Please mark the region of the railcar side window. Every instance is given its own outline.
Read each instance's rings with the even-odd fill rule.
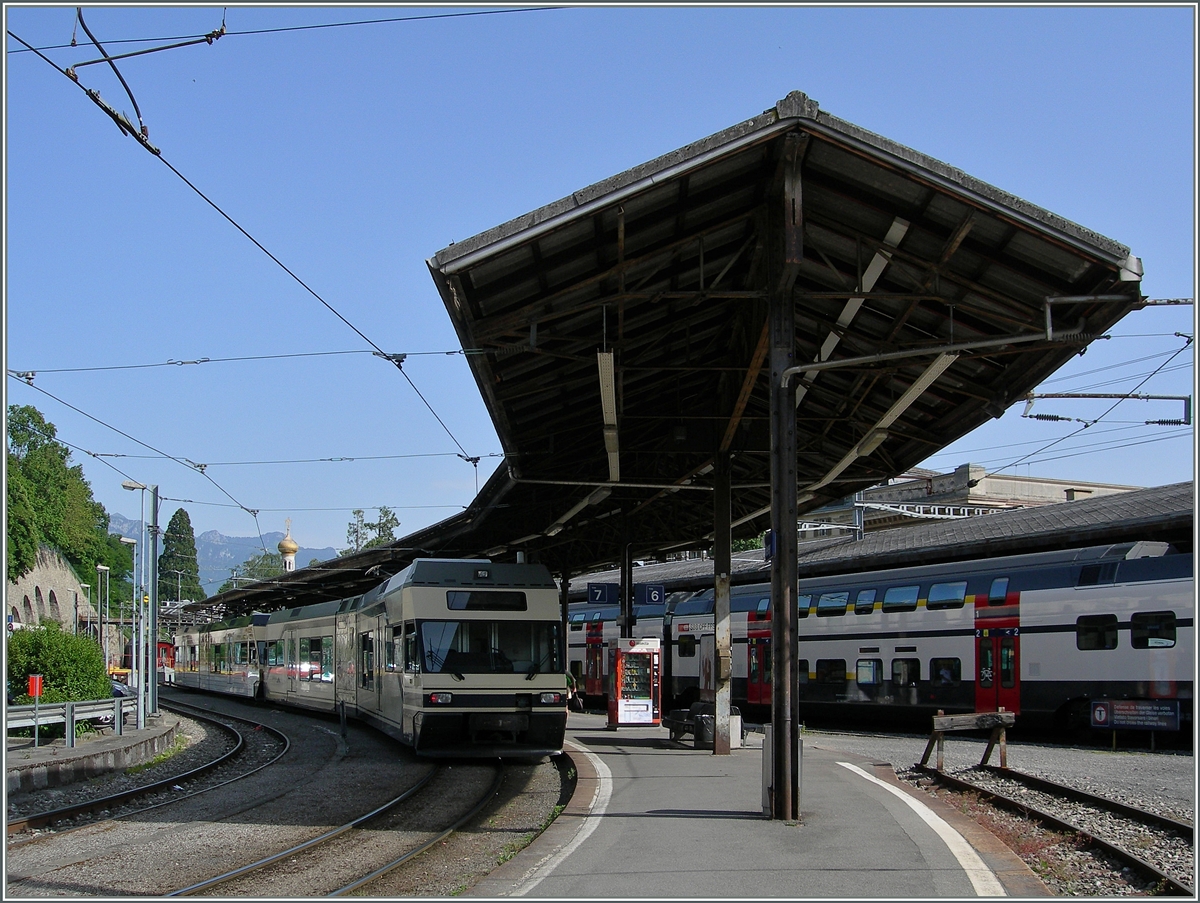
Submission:
[[[421,669],[418,648],[418,640],[415,622],[406,622],[404,629],[404,669],[410,673],[419,673]]]
[[[386,641],[384,650],[385,660],[384,670],[388,672],[395,672],[397,669],[397,650],[398,640],[402,633],[402,629],[399,625],[392,628],[391,637]]]
[[[845,591],[837,592],[823,593],[819,596],[817,604],[817,617],[839,616],[845,614],[849,600],[849,593]]]
[[[957,658],[935,658],[930,660],[930,673],[932,682],[937,686],[957,686],[961,680],[961,661]]]
[[[320,681],[333,683],[333,661],[334,641],[332,636],[322,637],[321,658],[321,668]]]
[[[689,634],[684,634],[679,637],[678,641],[679,657],[695,657],[696,653],[696,636]]]
[[[991,689],[994,685],[995,669],[993,645],[990,639],[985,639],[979,643],[977,663],[977,678],[978,686],[982,689]]]
[[[967,585],[966,581],[933,584],[929,590],[927,599],[926,608],[930,610],[963,608]]]
[[[898,687],[907,687],[916,686],[920,679],[920,664],[919,659],[911,658],[893,659],[891,663],[892,684]]]
[[[915,611],[919,594],[919,586],[904,586],[902,587],[890,587],[885,592],[882,607],[883,612],[904,612]]]
[[[855,601],[854,608],[855,614],[860,615],[873,613],[876,596],[876,589],[859,590]]]
[[[332,637],[310,637],[300,639],[300,679],[325,682],[332,682],[332,655],[333,641]]]
[[[816,661],[816,668],[815,677],[817,683],[830,683],[843,684],[846,679],[846,663],[844,659],[826,659]]]
[[[1002,605],[1006,603],[1009,580],[1007,577],[995,578],[991,585],[988,596],[988,606]]]
[[[374,648],[372,631],[360,634],[360,654],[359,659],[361,680],[360,685],[366,689],[373,689],[374,679]]]
[[[1076,641],[1077,649],[1086,651],[1097,650],[1111,650],[1117,648],[1117,619],[1116,615],[1089,615],[1081,616],[1077,619],[1076,630]]]
[[[1005,636],[1001,638],[1000,647],[1000,670],[1001,686],[1005,688],[1011,688],[1015,686],[1016,678],[1016,649],[1014,637]]]
[[[882,684],[882,659],[859,659],[856,663],[856,683],[863,686],[876,686]]]
[[[1131,618],[1131,645],[1137,649],[1174,647],[1176,640],[1176,617],[1173,611],[1134,613]]]
[[[812,597],[810,594],[798,595],[798,616],[801,618],[805,618],[809,616],[809,611],[812,601]]]

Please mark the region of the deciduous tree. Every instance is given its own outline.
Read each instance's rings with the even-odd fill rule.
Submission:
[[[21,551],[20,558],[9,557],[7,577],[11,580],[29,571],[36,563],[36,546],[45,545],[58,550],[86,583],[95,573],[95,564],[105,564],[112,568],[113,592],[118,598],[122,594],[117,582],[131,571],[131,563],[121,566],[129,558],[108,535],[109,517],[103,506],[95,501],[80,465],[70,465],[70,450],[56,439],[56,429],[35,407],[14,405],[7,408],[8,470],[8,539],[10,546]],[[31,561],[27,550],[32,544],[35,551]]]
[[[234,569],[235,575],[220,586],[217,592],[222,593],[254,581],[266,580],[285,574],[282,555],[276,552],[265,552],[258,555],[252,556]]]

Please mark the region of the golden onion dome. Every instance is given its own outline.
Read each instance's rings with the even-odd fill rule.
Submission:
[[[290,518],[288,522],[287,532],[284,538],[279,542],[278,547],[279,552],[283,555],[294,555],[298,552],[299,548],[298,544],[293,540],[290,534]]]

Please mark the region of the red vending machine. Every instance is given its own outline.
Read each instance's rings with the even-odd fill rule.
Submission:
[[[660,693],[661,687],[661,639],[656,637],[638,638],[621,638],[610,648],[608,708],[608,727],[613,728],[624,725],[661,725]]]

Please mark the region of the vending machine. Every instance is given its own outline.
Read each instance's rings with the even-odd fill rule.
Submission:
[[[624,725],[661,725],[660,697],[661,687],[661,640],[657,637],[637,638],[621,638],[610,648],[608,708],[608,726],[612,729]]]

